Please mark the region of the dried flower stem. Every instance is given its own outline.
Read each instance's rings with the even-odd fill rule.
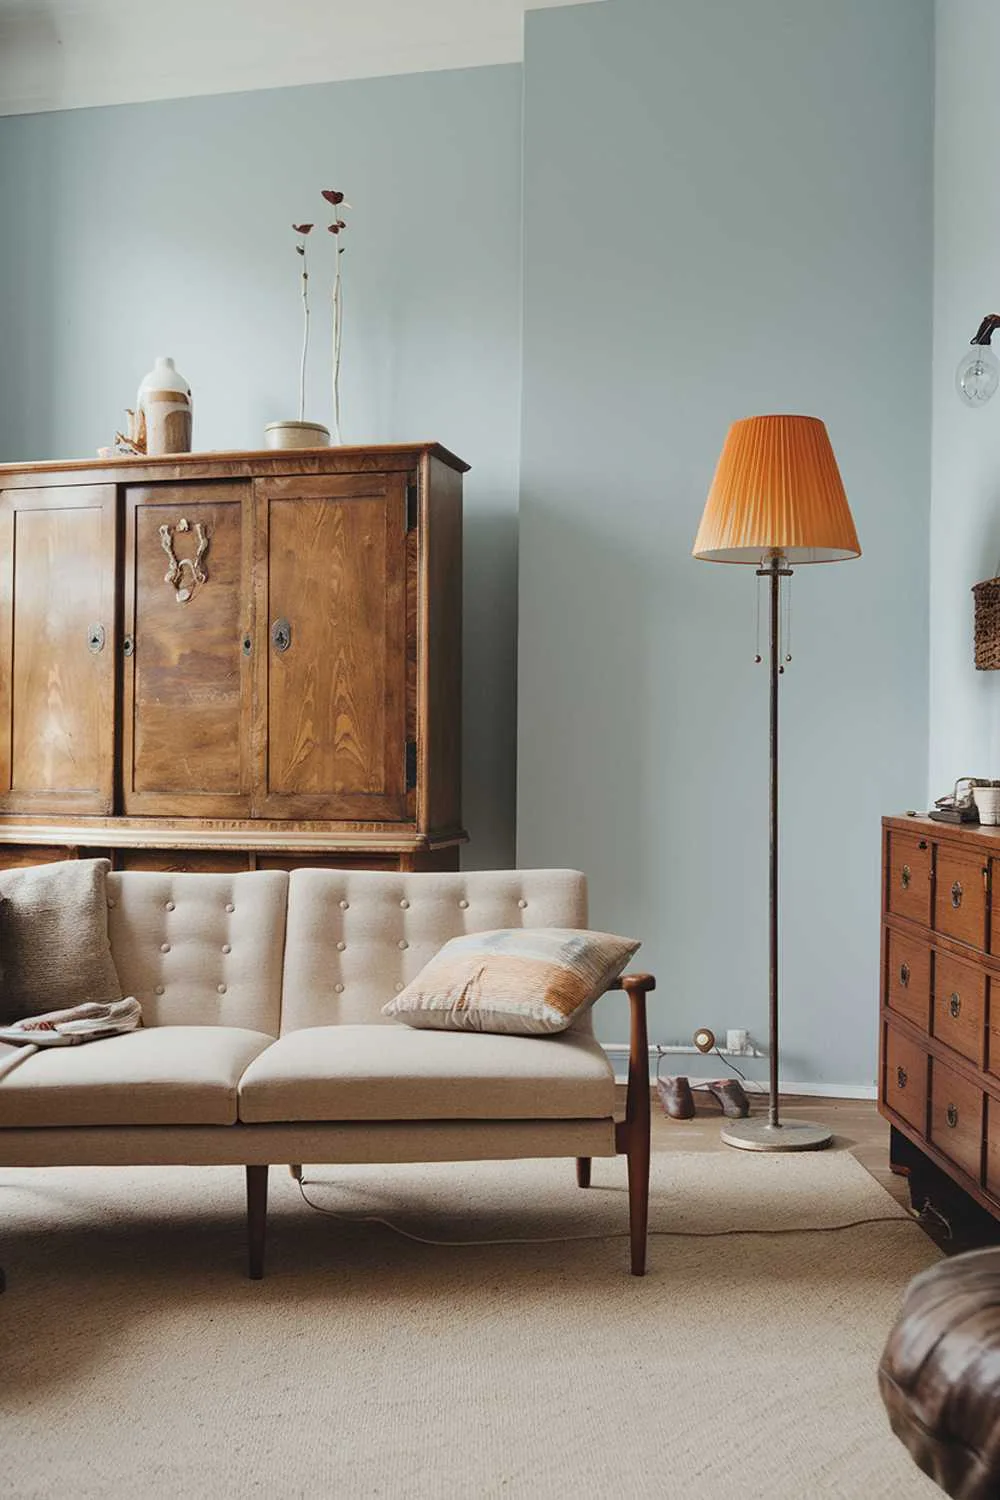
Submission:
[[[301,249],[302,260],[301,283],[301,293],[303,308],[303,338],[300,367],[299,410],[299,421],[304,422],[307,359],[309,334],[308,272],[304,240]]]
[[[336,266],[333,287],[333,345],[332,368],[334,439],[339,445],[341,438],[339,377],[341,362],[343,305],[341,270],[341,262],[342,248],[338,245],[336,251]]]

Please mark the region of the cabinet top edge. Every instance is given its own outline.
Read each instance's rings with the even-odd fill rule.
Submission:
[[[977,823],[957,824],[942,822],[923,814],[912,816],[897,814],[883,816],[882,825],[884,829],[897,832],[918,832],[922,835],[929,834],[939,841],[966,842],[970,841],[983,843],[996,851],[1000,851],[1000,826],[984,826]]]
[[[426,455],[461,473],[468,472],[470,465],[439,443],[432,441],[400,444],[341,446],[301,449],[213,450],[153,456],[141,455],[0,464],[0,488],[7,481],[28,476],[85,474],[92,479],[95,474],[113,475],[116,482],[136,482],[165,470],[193,471],[200,475],[218,472],[223,477],[255,477],[264,474],[297,474],[355,467],[362,460],[365,468],[374,471],[381,460],[396,459],[411,455],[415,461]]]

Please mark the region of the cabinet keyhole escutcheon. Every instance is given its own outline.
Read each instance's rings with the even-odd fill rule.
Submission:
[[[106,640],[106,634],[104,626],[99,623],[93,623],[88,627],[87,638],[88,650],[93,654],[99,654],[104,648]]]
[[[901,1090],[905,1089],[908,1080],[906,1070],[902,1066],[898,1066],[896,1072],[897,1085]]]
[[[252,646],[252,639],[249,634],[245,634],[242,638],[241,643],[241,648],[242,654],[246,657],[251,656]]]
[[[271,638],[274,649],[280,653],[286,652],[290,648],[292,632],[290,622],[284,618],[279,618],[273,624],[271,630]]]
[[[899,980],[902,987],[908,987],[910,978],[910,969],[908,964],[904,962],[901,964],[899,972]]]
[[[957,1107],[953,1104],[949,1104],[946,1113],[947,1124],[952,1128],[957,1127],[959,1119],[959,1113]]]
[[[901,872],[901,883],[904,890],[908,889],[910,885],[912,877],[912,873],[908,864],[903,864]]]
[[[956,880],[951,887],[951,899],[953,908],[957,909],[961,907],[963,898],[963,888],[960,881]]]
[[[958,1018],[961,1011],[961,999],[957,992],[951,995],[949,1001],[949,1009],[950,1013],[953,1018]]]

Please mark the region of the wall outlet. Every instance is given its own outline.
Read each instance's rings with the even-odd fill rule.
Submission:
[[[743,1029],[728,1029],[726,1039],[726,1049],[729,1053],[739,1055],[749,1054],[751,1050],[748,1030]]]

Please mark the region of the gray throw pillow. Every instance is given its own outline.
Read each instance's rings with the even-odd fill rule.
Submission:
[[[0,1021],[6,1022],[90,1001],[105,1002],[122,998],[122,991],[111,953],[108,935],[106,877],[111,864],[105,859],[63,861],[0,872],[0,954],[2,958],[3,984],[0,993]]]

